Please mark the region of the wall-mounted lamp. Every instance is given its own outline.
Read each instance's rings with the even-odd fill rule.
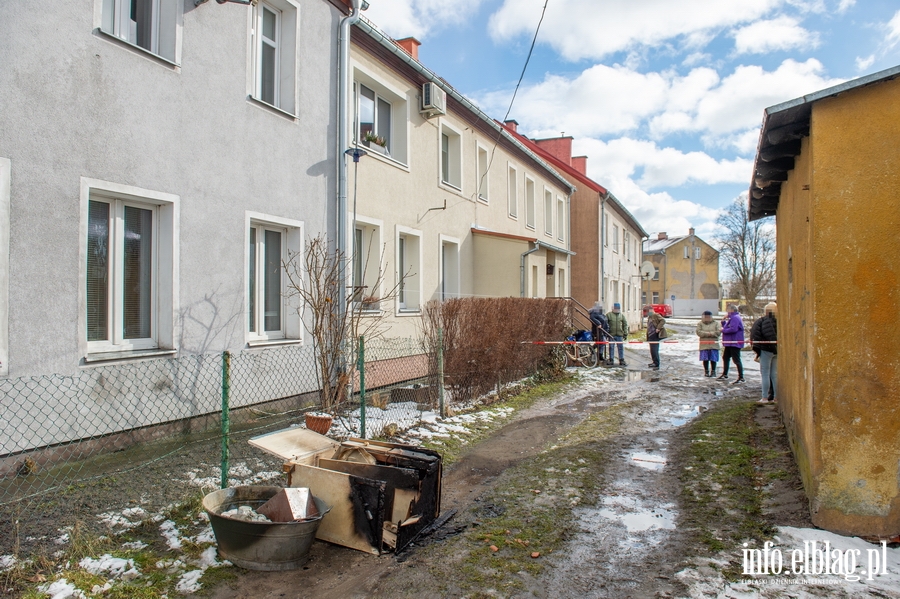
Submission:
[[[345,154],[352,157],[354,163],[358,163],[361,157],[367,155],[368,152],[358,147],[356,147],[345,150]]]

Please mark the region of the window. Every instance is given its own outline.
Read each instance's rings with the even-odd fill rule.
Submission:
[[[254,99],[294,115],[297,111],[296,71],[297,25],[297,9],[291,0],[267,0],[257,3],[253,9],[253,27],[252,31],[253,47],[252,57],[253,87],[251,95]]]
[[[652,291],[652,303],[655,304],[659,304],[659,292],[654,291],[653,293]]]
[[[353,299],[358,309],[376,311],[381,309],[380,287],[381,277],[381,223],[377,221],[367,222],[357,218],[353,241]]]
[[[535,229],[536,209],[535,186],[534,181],[527,177],[525,179],[525,198],[526,204],[525,208],[526,212],[526,226],[532,229]]]
[[[100,30],[106,33],[153,54],[163,58],[170,62],[177,62],[177,51],[176,47],[178,23],[183,3],[178,0],[102,0],[102,20]]]
[[[623,230],[623,247],[625,255],[626,260],[630,261],[631,259],[630,251],[631,249],[629,236],[629,232]]]
[[[441,287],[441,299],[444,300],[460,297],[459,240],[447,237],[440,235],[441,253],[440,275]]]
[[[565,223],[566,223],[565,212],[565,203],[562,198],[557,197],[557,238],[560,242],[564,240]]]
[[[565,269],[560,268],[558,271],[558,288],[557,297],[566,297],[568,294],[566,290],[566,274]]]
[[[421,301],[421,270],[420,237],[418,232],[398,227],[397,248],[397,290],[398,310],[419,312]]]
[[[445,125],[441,125],[441,182],[460,190],[462,186],[461,166],[462,162],[461,157],[461,138],[459,134]]]
[[[357,68],[354,72],[354,81],[355,121],[353,129],[354,141],[369,148],[369,154],[386,156],[395,161],[406,164],[407,158],[407,138],[408,116],[406,90],[394,90]]]
[[[510,217],[517,218],[517,173],[515,168],[509,165],[508,172],[508,212]]]
[[[647,303],[647,297],[646,292],[642,291],[641,293],[642,301],[642,305],[646,305]]]
[[[612,239],[613,248],[613,252],[618,253],[619,251],[619,227],[614,224],[612,228],[613,232]]]
[[[544,195],[544,209],[545,235],[552,236],[553,232],[553,212],[554,214],[552,192],[548,190],[545,190]]]
[[[701,257],[701,247],[698,246],[694,248],[694,258],[696,259],[700,259]]]
[[[9,308],[8,301],[9,272],[9,242],[11,179],[11,161],[7,158],[0,157],[0,376],[8,376],[9,372],[8,319]]]
[[[479,146],[477,149],[477,166],[476,171],[477,177],[476,188],[478,191],[478,199],[488,203],[488,192],[489,188],[488,169],[489,158],[487,150]]]
[[[173,316],[176,300],[176,275],[177,237],[175,233],[178,204],[177,196],[83,178],[82,183],[84,256],[84,336],[86,355],[109,352],[131,352],[164,348],[172,349],[174,344]]]
[[[369,147],[378,146],[383,147],[390,153],[392,137],[392,107],[390,102],[380,96],[374,91],[360,83],[358,99],[359,138],[363,144]]]
[[[274,341],[301,339],[301,325],[297,308],[288,301],[288,278],[283,265],[292,253],[301,251],[303,247],[303,222],[248,211],[245,216],[247,225],[247,287],[246,304],[248,343],[254,345]]]
[[[538,265],[532,265],[532,275],[531,282],[532,294],[532,298],[538,298]]]
[[[605,225],[604,246],[608,247],[609,245],[610,233],[610,228],[609,221],[607,217],[604,217],[605,223]]]
[[[652,280],[658,281],[659,279],[659,268],[655,268],[654,270],[654,274],[653,275]]]

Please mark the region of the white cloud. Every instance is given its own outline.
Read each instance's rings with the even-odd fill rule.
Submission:
[[[856,0],[840,0],[837,10],[838,13],[843,13],[856,4]]]
[[[807,49],[819,47],[819,35],[809,31],[800,26],[798,19],[787,16],[780,16],[774,19],[759,21],[735,30],[733,34],[735,39],[735,50],[738,54],[761,53],[794,49]]]
[[[886,41],[889,47],[894,47],[900,40],[900,10],[898,10],[887,24],[886,26],[887,30],[887,34]]]
[[[786,0],[743,0],[739,2],[724,2],[720,0],[682,0],[675,2],[668,0],[611,0],[604,2],[593,0],[555,0],[549,4],[538,40],[548,43],[567,60],[599,59],[610,54],[645,46],[656,46],[669,40],[693,48],[706,44],[720,30],[755,21],[783,4]],[[489,19],[489,31],[496,41],[506,41],[521,36],[531,39],[543,6],[543,0],[504,0],[503,4]]]
[[[857,57],[855,60],[855,64],[858,71],[864,71],[868,69],[875,61],[875,55],[873,54],[866,57]]]
[[[672,134],[695,133],[702,135],[705,143],[720,147],[735,135],[742,135],[759,125],[765,108],[835,84],[840,80],[825,78],[823,65],[814,58],[803,63],[787,59],[772,72],[758,66],[740,66],[723,79],[710,67],[697,67],[682,76],[673,71],[642,73],[623,66],[594,65],[573,78],[548,74],[543,81],[519,91],[512,115],[525,129],[555,135],[562,131],[575,137],[597,137],[622,134],[647,129],[652,138],[658,140]],[[476,100],[491,114],[505,114],[511,91],[488,93]]]
[[[451,2],[416,2],[412,0],[368,0],[370,7],[362,14],[388,35],[400,39],[411,36],[423,41],[431,32],[463,22],[473,15],[478,9],[483,0],[455,0]]]

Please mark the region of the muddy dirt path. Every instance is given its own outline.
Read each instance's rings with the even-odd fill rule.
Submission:
[[[648,369],[648,351],[641,347],[627,349],[628,369],[616,368],[612,383],[609,369],[582,372],[578,383],[559,397],[546,399],[519,414],[493,436],[475,446],[445,473],[443,510],[459,509],[459,514],[426,543],[439,544],[441,540],[476,523],[482,499],[507,470],[536,455],[591,414],[618,405],[623,417],[612,442],[605,446],[600,491],[573,508],[576,527],[562,550],[549,557],[542,575],[533,579],[522,573],[526,590],[507,594],[489,589],[471,596],[615,598],[686,596],[686,587],[678,581],[674,573],[695,550],[688,532],[678,529],[680,484],[676,469],[668,463],[684,440],[677,434],[680,428],[719,401],[735,398],[756,398],[759,386],[758,368],[747,357],[746,385],[735,386],[704,377],[693,345],[680,344],[663,347],[661,371]],[[279,597],[441,597],[435,589],[448,584],[446,573],[436,572],[431,561],[440,560],[440,553],[410,550],[399,559],[391,554],[377,557],[323,543],[315,543],[308,565],[302,570],[280,573],[241,572],[237,580],[212,590],[213,599],[248,597],[263,599]],[[783,496],[784,508],[802,514],[802,493]],[[693,340],[693,326],[674,324],[675,339]]]

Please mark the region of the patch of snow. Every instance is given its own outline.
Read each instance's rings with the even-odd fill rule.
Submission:
[[[86,599],[86,595],[72,584],[68,583],[67,579],[60,579],[51,583],[40,585],[36,588],[40,592],[49,595],[51,599]]]
[[[182,542],[180,537],[180,533],[177,528],[177,526],[172,520],[165,520],[160,526],[160,531],[162,535],[166,540],[168,547],[173,550],[182,548]]]
[[[133,560],[113,557],[109,554],[105,554],[97,559],[88,557],[84,558],[79,562],[79,566],[92,574],[97,575],[105,574],[115,578],[133,579],[141,574],[135,569]]]
[[[217,550],[216,546],[212,546],[204,550],[199,559],[198,564],[201,568],[205,569],[209,567],[215,567],[220,566],[223,564],[217,560]]]
[[[18,561],[14,555],[0,555],[0,572],[5,572],[15,567]]]
[[[122,549],[139,550],[144,548],[148,545],[141,541],[136,541],[132,542],[127,542],[122,544]]]
[[[201,569],[187,572],[182,575],[176,585],[176,591],[185,594],[190,594],[199,591],[202,587],[199,581],[205,570]]]

